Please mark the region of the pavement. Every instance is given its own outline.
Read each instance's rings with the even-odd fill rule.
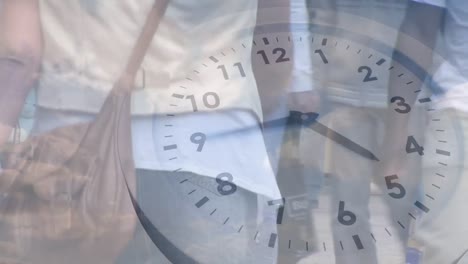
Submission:
[[[405,264],[405,253],[401,251],[402,245],[395,236],[390,237],[384,229],[392,226],[388,210],[380,192],[375,190],[370,199],[369,208],[371,215],[371,220],[372,232],[377,240],[376,245],[379,264]],[[327,251],[323,251],[323,247],[319,247],[320,251],[311,255],[299,262],[301,264],[330,264],[335,262],[333,251],[333,242],[331,226],[330,193],[325,185],[320,195],[318,208],[314,210],[314,218],[316,225],[316,229],[318,241],[322,241],[326,243],[327,247]]]

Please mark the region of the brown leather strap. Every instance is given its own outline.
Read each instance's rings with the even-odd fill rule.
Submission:
[[[167,8],[169,0],[155,0],[153,5],[146,19],[146,21],[138,38],[133,48],[124,71],[121,76],[120,80],[124,79],[129,81],[129,83],[133,84],[137,72],[141,65],[149,47],[152,41],[154,35]]]
[[[113,90],[121,88],[118,82],[125,87],[123,88],[133,89],[133,85],[136,73],[139,68],[150,45],[162,17],[167,7],[169,0],[156,0],[148,15],[147,19],[140,35],[132,51],[124,72],[115,85]],[[193,259],[176,246],[165,236],[156,227],[147,217],[139,205],[133,194],[124,172],[123,178],[133,206],[138,218],[144,229],[154,244],[171,263],[177,263],[198,264],[198,262]],[[123,156],[117,147],[118,154],[117,155],[120,160]],[[121,159],[119,164],[125,164]]]

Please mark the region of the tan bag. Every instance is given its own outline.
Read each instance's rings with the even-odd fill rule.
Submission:
[[[20,144],[8,147],[3,151],[2,170],[0,178],[0,263],[112,263],[132,237],[137,219],[128,191],[135,192],[135,170],[132,156],[130,102],[136,72],[140,66],[161,18],[167,6],[167,0],[157,0],[150,12],[141,34],[132,52],[124,72],[115,84],[94,121],[56,129],[47,133],[31,138]]]

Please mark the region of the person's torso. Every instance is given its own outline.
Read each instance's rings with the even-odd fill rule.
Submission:
[[[39,83],[38,104],[47,108],[88,112],[97,112],[111,87],[122,71],[154,0],[132,1],[128,0],[106,1],[76,0],[65,1],[59,0],[42,0],[40,5],[44,40],[44,54],[41,77]],[[138,74],[136,84],[138,90],[134,92],[132,108],[133,113],[142,115],[165,112],[166,98],[172,94],[169,88],[179,86],[192,71],[201,64],[201,60],[221,52],[233,43],[252,38],[256,19],[257,1],[242,0],[230,1],[204,0],[171,0],[158,28],[157,32]],[[237,80],[236,89],[229,94],[229,106],[253,108],[259,115],[259,103],[255,83],[249,78]],[[200,80],[196,84],[217,86],[219,83]],[[237,56],[250,56],[250,51]]]
[[[342,103],[349,105],[368,107],[385,107],[387,103],[387,87],[390,74],[387,67],[373,67],[378,56],[389,58],[391,54],[379,54],[373,49],[372,42],[358,43],[350,39],[340,38],[336,40],[340,45],[327,50],[326,56],[334,68],[326,68],[318,59],[314,65],[313,79],[324,91],[332,102]],[[321,24],[326,23],[338,28],[336,34],[340,37],[340,29],[351,30],[353,35],[357,39],[369,39],[376,40],[391,49],[395,46],[399,28],[405,13],[406,1],[398,0],[385,0],[381,1],[371,0],[360,0],[356,1],[344,0],[337,0],[335,5],[328,3],[327,7],[324,0],[309,4],[313,8],[318,7],[327,11],[322,15],[319,11],[311,20],[313,29],[315,23]],[[357,72],[360,66],[372,67],[374,76],[378,76],[378,81],[372,82],[363,82],[363,73]],[[394,29],[393,34],[389,35],[387,30],[382,27]]]

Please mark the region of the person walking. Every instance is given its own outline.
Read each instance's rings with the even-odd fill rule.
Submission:
[[[246,39],[248,51],[252,48],[253,29],[260,22],[257,13],[262,1],[205,1],[170,0],[161,18],[160,24],[137,77],[137,90],[132,93],[132,128],[133,153],[136,169],[136,199],[148,218],[167,237],[159,245],[155,245],[141,224],[137,224],[134,236],[122,235],[121,239],[129,242],[125,249],[103,249],[103,253],[109,252],[108,263],[167,263],[172,259],[182,259],[204,263],[276,263],[276,251],[272,250],[265,254],[256,254],[252,246],[253,241],[247,234],[227,233],[221,230],[216,222],[205,216],[181,199],[181,188],[174,176],[190,176],[193,181],[214,180],[215,175],[207,175],[203,173],[220,162],[233,165],[250,159],[239,156],[243,151],[241,142],[251,142],[249,156],[263,161],[267,156],[260,128],[241,136],[226,136],[222,147],[207,154],[212,165],[203,164],[202,170],[193,169],[186,172],[172,172],[169,164],[158,157],[159,136],[160,126],[168,119],[165,99],[171,96],[168,88],[180,85],[186,74],[206,56],[218,53],[232,44]],[[0,5],[1,36],[0,63],[0,146],[5,143],[17,119],[27,94],[33,86],[37,85],[37,105],[36,120],[32,133],[38,136],[57,128],[93,120],[123,67],[147,14],[156,0],[132,1],[128,0],[108,1],[86,0],[69,1],[55,0],[1,0]],[[212,114],[208,113],[186,114],[177,119],[189,127],[196,127],[200,123],[212,128],[232,127],[233,123],[240,122],[247,126],[258,123],[263,116],[251,67],[246,67],[249,78],[233,80],[236,90],[230,94],[229,103],[223,110]],[[250,163],[239,167],[239,175],[250,175],[242,168],[257,172],[263,183],[269,183],[269,195],[257,190],[252,178],[247,177],[234,196],[223,198],[223,205],[229,206],[226,210],[235,211],[240,221],[257,225],[258,205],[263,196],[275,196],[278,192],[270,163]],[[18,259],[28,259],[34,251],[23,245],[13,245]],[[75,252],[76,258],[67,258],[68,263],[80,263],[81,257],[90,252]],[[34,263],[43,263],[40,257],[50,253],[44,251],[35,253]],[[114,247],[112,238],[101,238],[110,247]],[[74,251],[68,244],[61,244],[65,252]],[[221,157],[217,154],[227,149],[233,150]],[[229,250],[217,250],[220,243]],[[199,84],[217,85],[199,80]],[[237,59],[245,61],[239,53]],[[239,105],[246,107],[238,111]],[[218,41],[211,41],[214,35]]]

